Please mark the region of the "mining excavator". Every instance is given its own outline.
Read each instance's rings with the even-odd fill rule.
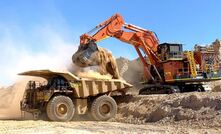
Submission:
[[[152,31],[130,24],[125,23],[123,18],[120,14],[116,14],[99,24],[93,29],[87,33],[80,36],[80,47],[85,46],[84,52],[77,56],[73,55],[73,62],[78,65],[80,62],[76,62],[76,58],[82,63],[87,62],[90,58],[93,52],[97,50],[97,45],[96,43],[108,37],[112,37],[129,44],[133,46],[138,54],[141,61],[143,65],[144,71],[144,81],[145,87],[139,90],[139,94],[149,94],[162,92],[165,93],[183,92],[192,91],[204,91],[203,84],[205,82],[220,80],[220,64],[219,59],[215,60],[214,56],[218,56],[213,54],[215,50],[207,51],[196,50],[194,51],[183,51],[183,45],[176,43],[164,43],[160,44],[157,35]]]

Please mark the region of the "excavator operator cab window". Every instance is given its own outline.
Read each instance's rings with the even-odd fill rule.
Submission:
[[[160,44],[158,48],[158,53],[160,56],[162,61],[171,60],[179,60],[179,59],[181,60],[183,56],[183,53],[182,44],[178,44],[166,43],[162,43],[164,44]]]

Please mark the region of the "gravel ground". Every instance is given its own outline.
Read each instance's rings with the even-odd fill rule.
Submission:
[[[221,92],[206,92],[202,93],[196,92],[191,93],[186,93],[166,95],[150,95],[146,96],[144,95],[140,96],[138,95],[119,97],[115,98],[118,104],[118,112],[117,116],[112,120],[115,121],[120,122],[137,124],[154,123],[171,125],[172,124],[176,124],[195,127],[204,127],[202,128],[217,127],[217,128],[221,127]]]
[[[112,134],[131,133],[137,133],[156,134],[167,134],[174,133],[189,134],[187,133],[194,134],[202,133],[207,134],[216,134],[221,133],[221,129],[219,128],[207,128],[209,129],[197,128],[185,127],[178,125],[165,125],[153,124],[137,125],[124,123],[110,122],[103,122],[83,121],[61,122],[38,121],[32,121],[30,120],[24,121],[6,120],[2,120],[1,122],[0,120],[0,133],[3,134],[19,134],[17,133],[26,134],[55,134],[53,133],[60,134],[69,133],[71,134],[76,133],[80,134],[101,133],[109,134],[108,133]]]

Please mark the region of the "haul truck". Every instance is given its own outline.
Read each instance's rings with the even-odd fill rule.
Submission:
[[[117,112],[117,105],[114,99],[111,96],[116,92],[124,94],[128,88],[132,87],[132,85],[122,80],[117,79],[113,79],[109,80],[80,78],[69,72],[64,72],[48,70],[34,70],[36,71],[31,71],[20,73],[20,75],[35,76],[43,78],[47,80],[46,83],[40,83],[36,81],[29,81],[26,87],[25,93],[23,98],[21,101],[21,110],[27,112],[32,113],[36,119],[40,113],[46,113],[48,118],[53,121],[70,121],[76,115],[80,115],[89,114],[93,119],[101,121],[105,121],[115,116]]]

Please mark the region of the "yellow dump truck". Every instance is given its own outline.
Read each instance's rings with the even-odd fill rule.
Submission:
[[[80,78],[69,72],[60,71],[44,70],[36,70],[20,73],[19,75],[35,76],[44,78],[46,81],[45,83],[41,83],[36,81],[29,81],[27,84],[23,99],[21,101],[21,110],[27,112],[32,113],[36,119],[40,113],[46,113],[48,118],[53,121],[69,121],[73,119],[75,115],[79,115],[90,114],[93,119],[103,121],[107,120],[115,116],[117,112],[117,105],[115,101],[111,96],[116,92],[124,94],[132,85],[123,80],[115,79],[107,80],[109,79],[96,79]]]

